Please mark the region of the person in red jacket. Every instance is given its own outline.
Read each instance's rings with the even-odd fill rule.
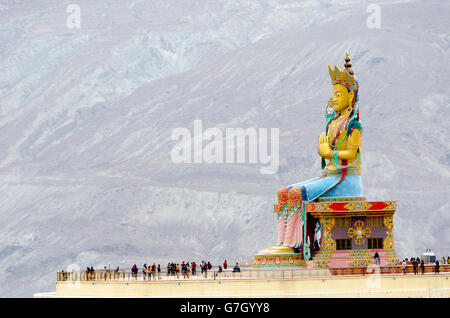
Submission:
[[[197,263],[196,265],[195,260],[192,264],[192,275],[195,276],[196,274],[196,269]]]
[[[225,260],[223,264],[223,268],[226,269],[227,269],[227,260]]]

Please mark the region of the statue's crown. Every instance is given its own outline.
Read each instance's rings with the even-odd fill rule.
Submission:
[[[346,53],[345,63],[346,62],[344,65],[345,69],[341,71],[338,66],[334,66],[334,71],[328,64],[329,73],[331,78],[332,84],[333,85],[340,84],[344,86],[350,91],[354,91],[356,90],[358,85],[354,76],[354,73],[351,67],[350,59],[348,51]]]

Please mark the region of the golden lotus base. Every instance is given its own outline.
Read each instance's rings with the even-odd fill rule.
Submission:
[[[282,267],[297,266],[306,267],[306,262],[303,258],[302,253],[282,253],[280,254],[259,254],[255,255],[252,264],[253,267]]]

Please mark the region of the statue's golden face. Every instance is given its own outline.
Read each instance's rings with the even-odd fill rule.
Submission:
[[[349,92],[346,87],[340,84],[336,84],[332,86],[333,88],[333,95],[332,100],[333,98],[334,109],[337,111],[341,111],[347,108],[352,102],[354,94],[354,92]]]

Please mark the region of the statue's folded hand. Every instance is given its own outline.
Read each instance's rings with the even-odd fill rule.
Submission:
[[[332,149],[331,148],[329,144],[329,137],[325,134],[327,133],[321,133],[323,134],[319,135],[318,146],[318,153],[321,157],[329,159],[329,154],[330,154]]]

